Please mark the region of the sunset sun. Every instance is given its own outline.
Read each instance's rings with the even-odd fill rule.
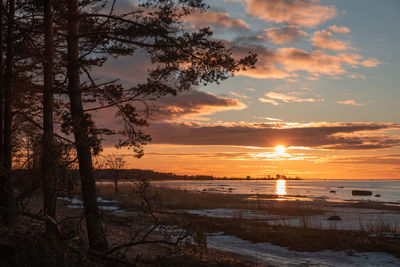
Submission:
[[[285,153],[286,149],[286,147],[282,145],[279,145],[274,148],[276,152],[276,153],[280,154]]]

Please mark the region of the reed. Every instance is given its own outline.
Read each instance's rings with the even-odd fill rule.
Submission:
[[[202,192],[188,191],[182,188],[174,188],[151,186],[146,189],[146,195],[154,208],[162,209],[177,210],[215,209],[225,208],[226,209],[251,210],[270,214],[294,216],[304,216],[323,213],[323,209],[315,203],[308,203],[293,201],[278,201],[266,199],[252,198],[245,195],[233,194],[225,194],[209,192]],[[119,202],[120,206],[125,208],[132,207],[139,204],[142,200],[137,191],[137,186],[133,183],[124,183],[119,185],[117,197],[115,194],[113,184],[107,183],[100,183],[97,185],[98,191],[98,195],[106,199],[115,199]],[[273,195],[271,198],[274,199]]]

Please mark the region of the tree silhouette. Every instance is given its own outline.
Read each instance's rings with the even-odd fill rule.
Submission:
[[[116,197],[118,194],[118,182],[121,177],[122,172],[125,167],[127,162],[125,161],[123,157],[118,155],[113,154],[111,155],[107,155],[105,158],[105,163],[106,167],[110,169],[112,172],[112,178],[114,181],[114,192]]]
[[[151,139],[137,127],[147,125],[146,114],[150,113],[147,109],[139,111],[134,102],[144,103],[148,100],[154,100],[161,96],[188,90],[197,85],[220,81],[227,78],[235,72],[253,66],[256,56],[252,54],[236,61],[233,57],[231,51],[226,49],[222,42],[212,39],[212,33],[208,27],[194,32],[186,31],[182,21],[185,16],[197,11],[205,11],[205,4],[201,1],[147,1],[125,14],[113,14],[113,5],[108,13],[99,11],[97,4],[103,1],[91,1],[88,6],[79,9],[79,0],[68,0],[68,57],[68,91],[70,102],[70,130],[74,133],[81,177],[82,192],[90,244],[94,249],[103,250],[107,247],[98,212],[90,146],[98,144],[95,134],[100,132],[95,126],[88,112],[112,107],[123,121],[123,130],[103,129],[102,133],[123,135],[127,139],[119,141],[119,146],[130,146],[139,157],[143,154],[142,145]],[[119,56],[132,55],[139,50],[146,52],[155,67],[149,71],[146,82],[127,88],[113,81],[98,85],[92,77],[90,70],[93,65],[101,66],[109,56]],[[80,82],[80,73],[81,69],[90,83],[82,86]],[[83,104],[86,100],[100,105],[84,110]]]
[[[130,147],[137,158],[143,156],[143,146],[151,140],[143,128],[147,126],[152,102],[168,94],[174,95],[197,86],[221,81],[231,76],[236,72],[254,66],[256,59],[255,53],[242,58],[236,58],[223,42],[214,39],[212,31],[207,27],[196,30],[189,29],[183,19],[193,13],[206,11],[207,7],[202,0],[159,0],[141,1],[130,10],[122,11],[116,8],[117,1],[99,0],[68,0],[64,1],[8,0],[6,8],[1,0],[0,32],[7,32],[0,39],[0,143],[3,172],[0,185],[3,223],[8,224],[12,221],[13,201],[11,182],[13,150],[18,150],[17,139],[11,135],[20,131],[18,127],[30,125],[20,130],[34,140],[41,135],[41,145],[34,147],[40,152],[41,180],[44,202],[44,212],[47,229],[53,232],[56,206],[56,178],[60,151],[67,147],[74,147],[79,169],[89,243],[94,250],[106,251],[108,246],[98,209],[92,158],[101,151],[101,141],[108,135],[117,135],[119,139],[117,145]],[[141,82],[128,86],[116,80],[96,79],[95,70],[101,69],[110,57],[114,58],[139,55],[148,58],[152,64]],[[98,111],[112,113],[120,119],[121,123],[107,128],[98,128],[92,114]],[[5,65],[1,63],[5,51]],[[73,163],[75,158],[68,158]]]

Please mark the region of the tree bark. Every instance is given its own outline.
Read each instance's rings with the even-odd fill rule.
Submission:
[[[90,245],[94,249],[100,251],[106,251],[108,247],[106,237],[103,228],[98,208],[91,154],[89,143],[88,129],[83,108],[80,84],[79,45],[79,27],[78,0],[68,0],[68,34],[67,38],[68,54],[67,58],[68,80],[68,85],[72,122],[75,139],[75,145],[78,157],[82,191],[88,236]]]
[[[43,132],[42,155],[41,163],[42,167],[43,177],[42,183],[43,197],[44,213],[54,219],[56,216],[56,169],[57,153],[54,141],[53,110],[53,61],[54,57],[53,26],[53,13],[52,0],[43,0],[44,30],[44,36],[45,46],[43,66],[43,75],[44,79],[43,92]],[[54,224],[46,222],[46,230],[53,233],[58,233]]]
[[[15,4],[15,0],[8,0],[7,31],[6,41],[7,45],[6,56],[5,82],[4,109],[4,159],[3,163],[4,173],[2,176],[1,189],[2,204],[4,208],[2,216],[2,220],[5,225],[11,226],[14,221],[13,189],[12,186],[12,172],[11,174],[12,166],[12,102],[13,98],[14,74],[14,26]]]
[[[3,158],[4,148],[4,62],[3,60],[4,48],[3,44],[4,40],[3,35],[3,18],[4,14],[3,7],[4,9],[3,0],[0,0],[0,162],[1,166],[3,166],[3,162],[4,156]]]

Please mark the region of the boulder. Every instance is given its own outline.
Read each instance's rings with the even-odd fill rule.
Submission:
[[[381,197],[381,195],[379,194],[375,194],[375,197]]]
[[[372,192],[371,191],[363,190],[352,190],[352,196],[372,196]]]

